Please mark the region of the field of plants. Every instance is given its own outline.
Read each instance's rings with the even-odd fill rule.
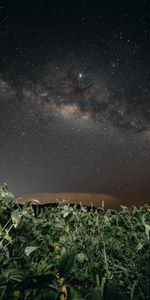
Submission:
[[[20,300],[22,299],[33,300],[113,300],[134,299],[138,300],[145,299],[150,299],[150,210],[148,206],[138,208],[134,207],[130,208],[122,206],[119,211],[105,210],[105,203],[100,203],[100,209],[88,208],[81,205],[71,205],[64,200],[55,205],[39,208],[38,203],[33,200],[22,206],[18,205],[15,198],[8,189],[6,184],[0,187],[0,300]]]

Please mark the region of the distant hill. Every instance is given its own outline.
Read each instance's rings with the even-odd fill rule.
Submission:
[[[43,205],[51,203],[56,203],[58,199],[59,200],[65,199],[66,200],[71,203],[81,203],[88,206],[92,205],[97,208],[102,206],[102,202],[104,201],[104,204],[105,208],[117,209],[120,205],[124,205],[124,201],[116,197],[110,195],[95,193],[75,193],[63,192],[61,193],[43,193],[31,194],[23,197],[19,199],[19,203],[24,203],[30,199],[35,199],[39,201],[41,206],[42,205]]]

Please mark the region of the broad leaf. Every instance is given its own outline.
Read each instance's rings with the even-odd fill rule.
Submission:
[[[16,228],[20,222],[21,218],[21,216],[19,210],[16,210],[12,212],[11,217],[14,227]]]
[[[27,246],[25,249],[25,254],[29,257],[31,253],[35,251],[38,247],[34,246]]]
[[[68,300],[84,300],[84,299],[74,288],[70,287],[69,290],[69,295]]]

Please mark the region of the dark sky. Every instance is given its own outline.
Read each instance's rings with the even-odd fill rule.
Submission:
[[[7,182],[12,191],[18,195],[41,192],[96,192],[111,194],[130,199],[141,199],[147,201],[150,197],[150,67],[150,14],[149,1],[105,1],[59,1],[29,0],[13,1],[0,1],[0,182]]]

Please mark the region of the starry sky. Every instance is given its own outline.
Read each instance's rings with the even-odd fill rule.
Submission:
[[[79,0],[65,1],[32,0],[12,1],[0,0],[0,182],[7,182],[11,190],[17,195],[42,192],[88,192],[108,194],[120,197],[124,199],[134,199],[147,201],[150,197],[150,53],[150,9],[148,0],[138,1],[134,0],[98,1]]]

